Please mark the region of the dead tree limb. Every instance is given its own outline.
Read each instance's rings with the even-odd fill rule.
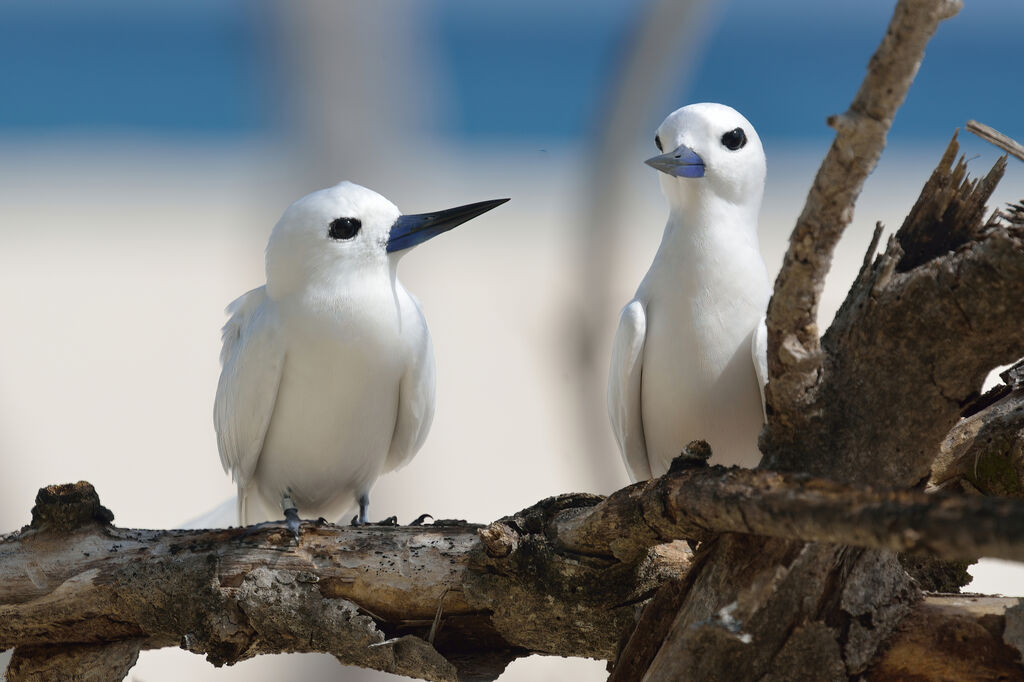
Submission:
[[[485,527],[470,524],[417,527],[349,528],[305,526],[298,547],[285,530],[146,531],[116,528],[88,483],[41,489],[31,526],[0,541],[0,648],[17,647],[10,674],[11,681],[104,666],[110,679],[122,677],[142,649],[179,645],[222,665],[267,652],[329,651],[345,663],[432,679],[491,679],[514,657],[534,653],[613,659],[622,634],[632,628],[637,606],[668,581],[677,584],[686,577],[691,555],[681,544],[659,544],[678,538],[709,538],[722,531],[743,531],[970,556],[986,553],[1019,557],[1024,550],[1024,502],[976,497],[941,500],[927,494],[859,491],[825,481],[756,470],[692,468],[624,489],[605,499],[584,495],[555,497]],[[439,606],[443,617],[439,629],[432,626]]]
[[[769,431],[773,442],[781,446],[797,441],[803,424],[814,417],[817,385],[822,365],[817,318],[818,304],[836,244],[853,216],[854,205],[866,179],[880,158],[892,120],[905,98],[923,58],[925,47],[941,21],[955,15],[961,7],[959,0],[899,0],[885,38],[869,63],[868,73],[847,111],[827,120],[838,133],[817,174],[792,235],[767,313],[769,382],[766,395],[769,407]]]
[[[989,126],[974,120],[969,120],[965,126],[967,130],[988,142],[1000,148],[1024,162],[1024,145],[1022,145],[1015,140]]]
[[[574,552],[602,556],[613,554],[622,561],[633,561],[645,551],[644,539],[651,545],[675,539],[706,540],[724,532],[922,553],[949,560],[993,557],[1024,562],[1024,502],[1014,499],[973,496],[937,496],[909,490],[877,490],[851,487],[802,475],[716,466],[689,470],[625,488],[594,507],[574,507],[555,516],[549,534],[562,547]],[[642,520],[645,528],[631,531],[626,541],[621,530],[633,520]]]

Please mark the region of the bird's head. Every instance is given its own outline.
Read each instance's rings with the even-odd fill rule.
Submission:
[[[296,201],[288,207],[274,228],[267,246],[267,269],[268,285],[281,291],[293,290],[318,277],[368,267],[387,267],[409,249],[497,206],[508,199],[488,201],[430,213],[403,215],[395,205],[379,194],[354,183],[344,181],[332,187],[314,192]]]
[[[644,162],[658,171],[662,189],[671,203],[689,204],[692,197],[709,192],[731,203],[752,206],[756,211],[762,197],[766,168],[765,155],[758,135],[748,120],[729,106],[716,103],[699,103],[686,106],[671,113],[658,128],[654,143],[662,153]]]

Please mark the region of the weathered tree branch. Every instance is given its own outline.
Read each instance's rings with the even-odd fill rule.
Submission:
[[[855,283],[823,341],[825,360],[815,418],[806,424],[799,443],[793,443],[788,451],[774,450],[767,461],[816,474],[843,481],[908,486],[925,479],[941,443],[964,409],[978,394],[986,375],[993,368],[1024,356],[1024,328],[1014,322],[1024,315],[1024,234],[1019,227],[983,223],[984,202],[1003,169],[1001,161],[982,183],[965,180],[961,164],[946,166],[955,153],[955,140],[928,185],[940,185],[953,191],[926,191],[889,247]],[[903,272],[904,249],[918,254],[935,252],[936,244],[946,244],[948,250]],[[919,215],[942,217],[929,223],[933,230],[917,229]],[[773,436],[766,434],[765,444],[780,448]]]
[[[1018,679],[1024,672],[1020,657],[1024,636],[1021,600],[1013,598],[947,594],[929,594],[915,605],[899,623],[876,657],[867,664],[862,678],[876,682],[970,680]],[[618,658],[608,682],[624,682],[643,679],[665,641],[668,630],[689,586],[678,581],[665,585],[646,608],[633,636]],[[844,671],[835,666],[837,646],[825,627],[815,623],[804,623],[794,629],[787,646],[780,655],[775,672],[763,678],[772,681],[847,679]],[[702,625],[713,630],[702,634],[706,645],[725,648],[736,656],[729,672],[739,681],[748,670],[743,663],[750,655],[754,639],[743,627],[734,605]],[[668,669],[662,669],[658,678],[653,673],[646,679],[670,679]],[[703,679],[689,674],[694,668],[680,668],[688,679]]]
[[[798,475],[717,467],[683,469],[651,482],[630,486],[605,499],[586,495],[556,497],[486,527],[471,524],[372,528],[305,527],[298,547],[284,530],[147,531],[116,528],[88,483],[40,490],[32,525],[0,542],[0,648],[18,647],[10,679],[27,679],[28,670],[64,668],[104,659],[113,671],[128,670],[139,650],[179,644],[219,665],[266,653],[325,650],[346,663],[435,679],[494,677],[510,659],[533,652],[613,659],[621,636],[632,627],[637,605],[667,581],[685,578],[691,557],[683,546],[662,544],[675,538],[708,539],[722,532],[748,532],[780,537],[929,552],[948,557],[999,556],[1024,559],[1024,501],[974,497],[942,499],[921,493],[864,491]],[[431,627],[440,607],[441,628]]]
[[[965,126],[967,130],[988,142],[1000,148],[1024,162],[1024,145],[1022,145],[1015,140],[989,126],[974,120],[969,120]]]
[[[868,66],[868,73],[847,111],[827,121],[838,133],[819,170],[790,239],[790,246],[777,279],[767,313],[769,382],[767,389],[770,440],[784,450],[786,445],[798,441],[804,424],[815,417],[816,391],[823,363],[816,320],[818,304],[836,244],[853,216],[854,205],[866,179],[880,158],[892,120],[905,98],[923,57],[925,47],[941,21],[955,15],[961,7],[959,0],[899,0],[886,35]],[[779,454],[777,465],[787,464]]]
[[[788,475],[762,470],[713,467],[686,471],[625,488],[593,508],[574,507],[555,516],[550,534],[561,546],[573,552],[605,556],[613,552],[618,559],[631,562],[645,549],[644,540],[651,544],[676,539],[704,540],[725,532],[911,552],[919,552],[945,559],[975,559],[983,556],[1024,561],[1024,502],[1014,499],[973,496],[936,496],[914,491],[855,488],[803,475]],[[646,532],[631,531],[628,545],[621,538],[621,529],[630,525],[630,519],[643,520]]]

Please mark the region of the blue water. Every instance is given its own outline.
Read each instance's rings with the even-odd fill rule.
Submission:
[[[189,1],[163,4],[108,0],[96,4],[15,2],[0,4],[0,134],[127,131],[169,135],[235,136],[274,131],[282,123],[275,104],[282,90],[275,78],[264,3],[243,0]],[[523,0],[517,3],[483,3],[467,0],[424,0],[427,43],[450,88],[437,133],[454,140],[485,141],[504,137],[571,141],[591,132],[640,3],[624,0]],[[666,85],[667,102],[720,101],[732,104],[754,121],[763,137],[822,138],[832,135],[823,123],[826,115],[846,109],[889,17],[892,4],[878,1],[734,0],[717,12],[687,81]],[[907,138],[943,136],[969,118],[978,118],[1019,137],[1024,91],[1019,85],[1024,62],[1015,34],[1024,23],[1024,1],[990,0],[968,3],[961,16],[943,25],[931,44],[923,68],[892,132]]]
[[[0,132],[99,132],[126,131],[172,135],[193,134],[231,135],[262,130],[273,124],[270,84],[263,75],[258,15],[247,10],[241,2],[219,2],[176,9],[149,4],[98,2],[100,9],[93,11],[57,4],[16,2],[0,6]]]
[[[719,11],[708,31],[705,48],[694,60],[689,81],[666,85],[676,106],[695,101],[718,101],[731,104],[752,119],[763,137],[824,138],[833,135],[823,122],[828,114],[845,111],[864,75],[869,57],[878,45],[893,10],[890,2],[837,0],[825,3],[814,0],[734,0]],[[459,115],[446,122],[448,134],[474,137],[572,135],[589,130],[615,68],[614,61],[632,23],[630,16],[639,3],[598,3],[603,11],[592,12],[593,3],[563,2],[562,15],[555,23],[518,15],[491,22],[481,20],[482,9],[466,14],[465,1],[439,2],[440,48],[458,89]],[[970,1],[958,17],[942,25],[929,47],[924,65],[894,126],[893,135],[917,138],[944,136],[971,117],[1009,131],[1020,128],[1024,89],[1019,87],[1024,69],[1024,52],[1020,50],[1019,27],[1024,25],[1024,3],[1019,0]],[[578,8],[573,17],[565,18],[566,6]]]

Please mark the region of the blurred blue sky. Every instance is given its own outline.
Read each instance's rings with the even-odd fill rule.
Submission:
[[[282,91],[271,3],[251,0],[180,0],[163,3],[111,0],[86,3],[9,0],[0,6],[0,137],[63,134],[148,134],[160,137],[272,135],[285,125],[279,103]],[[433,124],[443,140],[481,143],[518,138],[571,144],[594,130],[601,102],[642,4],[628,0],[524,0],[514,3],[481,3],[468,0],[425,0],[417,9],[423,20],[417,37],[446,95]],[[818,139],[831,136],[823,117],[846,108],[891,13],[892,2],[877,0],[775,0],[736,0],[719,4],[704,32],[689,80],[671,85],[666,101],[679,104],[703,100],[729,102],[755,122],[763,137]],[[943,25],[929,48],[925,64],[891,133],[904,139],[944,137],[970,117],[1021,136],[1019,113],[1024,107],[1024,90],[1019,85],[1024,56],[1019,47],[1019,27],[1024,24],[1024,3],[1020,0],[969,1],[959,17]]]

